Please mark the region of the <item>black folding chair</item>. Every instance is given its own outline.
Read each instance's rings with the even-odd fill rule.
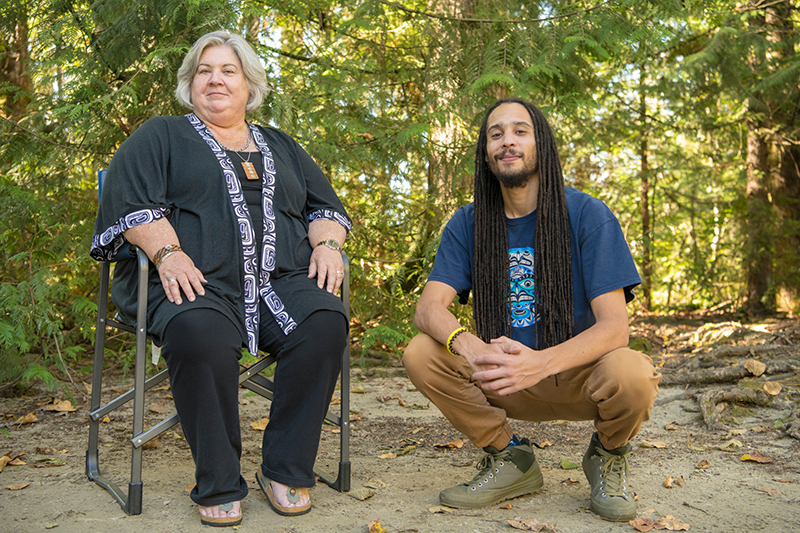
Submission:
[[[167,371],[162,371],[149,379],[145,379],[145,370],[147,365],[146,346],[147,337],[146,314],[149,259],[143,251],[135,247],[139,268],[137,323],[131,325],[120,322],[117,318],[107,318],[110,280],[110,263],[102,263],[101,270],[90,413],[89,445],[86,456],[86,471],[88,478],[109,491],[128,515],[141,514],[143,493],[142,470],[142,451],[145,444],[179,423],[178,415],[174,414],[148,429],[144,429],[145,392],[156,386],[168,378]],[[104,417],[129,402],[133,400],[132,432],[130,441],[131,449],[131,469],[127,492],[100,473],[99,440],[100,427]],[[103,362],[105,350],[106,330],[110,327],[136,334],[136,344],[133,388],[101,406]],[[339,491],[345,492],[350,490],[349,432],[349,363],[350,353],[349,340],[342,355],[341,398],[339,414],[330,409],[325,420],[340,427],[340,457],[337,477],[315,470],[326,484]],[[275,361],[275,356],[268,355],[249,367],[241,366],[239,381],[240,385],[270,400],[274,394],[272,381],[260,373]],[[349,318],[349,264],[347,256],[343,251],[344,273],[341,295]]]

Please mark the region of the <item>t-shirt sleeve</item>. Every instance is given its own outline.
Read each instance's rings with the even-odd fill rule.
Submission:
[[[436,281],[444,283],[454,288],[459,296],[459,300],[462,304],[466,304],[472,285],[472,274],[474,231],[472,212],[468,205],[459,209],[450,220],[444,229],[435,259],[434,266],[427,281]]]
[[[592,199],[582,211],[581,232],[579,236],[579,243],[581,251],[581,265],[586,296],[589,301],[603,294],[622,288],[625,294],[626,303],[635,299],[632,289],[641,283],[636,266],[618,220],[608,207],[599,200]]]
[[[171,207],[166,200],[166,165],[168,158],[168,137],[164,123],[156,119],[151,119],[134,132],[118,149],[109,166],[104,180],[90,253],[94,259],[105,261],[114,260],[118,252],[126,243],[122,233],[132,227],[159,219],[169,214]]]

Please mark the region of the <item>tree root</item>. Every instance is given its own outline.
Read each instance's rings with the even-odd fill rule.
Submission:
[[[684,369],[672,372],[662,368],[662,385],[699,384],[734,382],[753,375],[744,365],[744,363],[719,368],[695,369]],[[788,373],[795,373],[800,371],[800,362],[794,359],[783,360],[766,362],[765,375]]]
[[[729,428],[722,422],[722,413],[724,410],[724,406],[720,406],[721,402],[728,402],[745,403],[758,406],[768,406],[772,401],[772,397],[764,391],[759,389],[745,388],[736,388],[729,390],[716,390],[703,393],[697,396],[698,401],[703,419],[708,428],[714,430],[724,430]]]

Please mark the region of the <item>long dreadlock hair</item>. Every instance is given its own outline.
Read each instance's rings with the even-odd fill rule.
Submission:
[[[530,103],[518,98],[498,100],[486,113],[480,131],[476,149],[474,195],[475,242],[474,249],[473,313],[477,324],[477,334],[485,342],[511,332],[509,255],[505,212],[500,184],[488,165],[486,148],[488,119],[492,112],[501,105],[511,103],[523,105],[528,111],[533,127],[539,177],[534,258],[535,304],[541,317],[537,325],[537,349],[542,349],[562,343],[571,337],[574,324],[574,310],[569,221],[561,164],[552,130],[541,111]]]

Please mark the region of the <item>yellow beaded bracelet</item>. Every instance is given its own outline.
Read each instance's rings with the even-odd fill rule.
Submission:
[[[457,353],[453,350],[453,343],[459,335],[468,331],[468,329],[464,327],[460,327],[453,331],[450,335],[447,341],[446,348],[448,352],[454,356],[461,356]]]

